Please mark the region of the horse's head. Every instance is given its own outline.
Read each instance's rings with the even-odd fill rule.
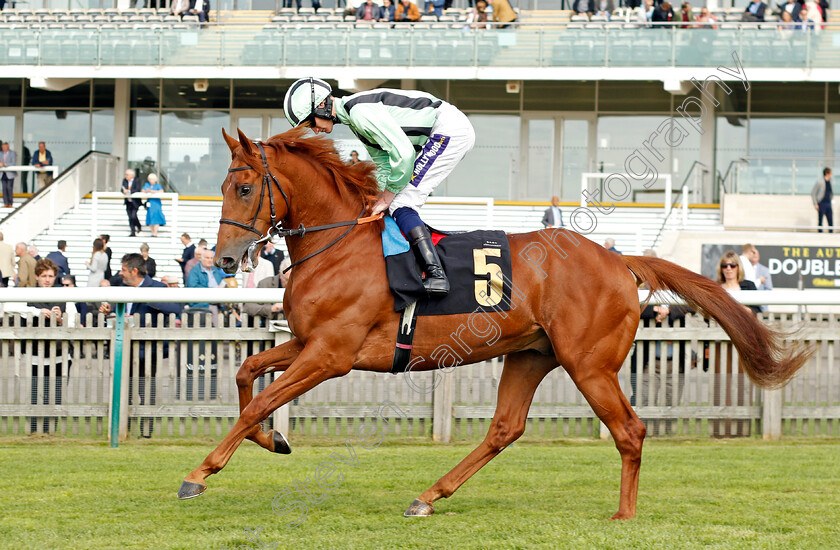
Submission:
[[[290,188],[290,182],[276,167],[276,149],[252,142],[239,130],[239,141],[229,135],[222,129],[223,135],[231,151],[232,161],[222,187],[223,203],[214,264],[230,274],[234,273],[241,264],[243,271],[250,271],[256,263],[260,249],[271,227],[287,217],[289,204],[287,192]]]

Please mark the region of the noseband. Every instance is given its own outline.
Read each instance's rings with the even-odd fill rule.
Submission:
[[[278,179],[271,172],[263,146],[261,142],[253,142],[259,149],[264,169],[259,202],[250,226],[235,220],[223,218],[219,220],[220,224],[228,224],[257,234],[260,238],[249,245],[249,250],[270,239],[275,235],[281,237],[298,236],[302,237],[308,232],[321,231],[341,227],[350,226],[343,234],[319,250],[293,263],[285,269],[284,273],[292,268],[329,248],[345,237],[355,225],[372,222],[384,218],[383,213],[372,216],[362,217],[366,209],[364,204],[358,218],[353,220],[306,228],[302,223],[298,228],[287,229],[282,227],[282,220],[277,221],[274,203],[272,181],[284,199],[287,207],[287,214],[290,210],[290,204],[289,199]],[[270,226],[264,235],[257,231],[255,225],[261,211],[266,193],[267,188],[270,207]],[[256,169],[250,166],[235,168],[228,168],[229,173]]]

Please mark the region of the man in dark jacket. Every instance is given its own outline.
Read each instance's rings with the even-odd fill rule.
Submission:
[[[133,253],[124,255],[122,259],[122,268],[120,272],[125,286],[138,287],[158,287],[167,288],[164,283],[151,279],[146,272],[146,263],[141,254]],[[151,318],[150,322],[152,327],[158,327],[157,320],[158,313],[164,314],[163,321],[163,327],[168,326],[169,313],[180,314],[183,307],[178,303],[148,303],[136,302],[127,304],[126,311],[127,316],[139,315],[139,327],[146,327],[146,314],[150,314]],[[146,404],[146,357],[151,367],[150,396],[150,405],[156,404],[156,385],[155,381],[157,352],[155,344],[140,343],[138,353],[139,374],[138,386],[140,398],[140,405]],[[140,436],[150,439],[153,429],[153,418],[142,418],[140,424]],[[111,313],[112,309],[110,303],[104,302],[99,311],[106,315]],[[164,342],[162,347],[163,351],[163,359],[168,357],[168,342]],[[133,367],[136,361],[132,357],[130,364],[129,379],[134,377]],[[130,405],[134,391],[130,390],[129,399]]]
[[[137,214],[142,202],[140,199],[125,198],[124,201],[130,225],[130,236],[133,237],[142,230]],[[142,186],[140,180],[133,169],[127,169],[121,184],[122,193],[127,196],[128,195],[141,192]]]
[[[57,244],[57,250],[50,253],[45,257],[57,265],[58,271],[56,278],[56,282],[54,286],[61,286],[61,282],[64,276],[70,274],[70,270],[68,260],[64,254],[67,245],[65,240],[60,240]]]

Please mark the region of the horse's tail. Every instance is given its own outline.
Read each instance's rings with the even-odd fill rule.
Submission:
[[[622,256],[626,265],[642,283],[647,283],[652,291],[669,290],[683,297],[690,306],[702,313],[715,319],[730,337],[739,353],[740,367],[758,387],[769,389],[783,387],[812,355],[814,351],[800,342],[789,346],[784,345],[786,335],[764,325],[746,308],[737,302],[717,282],[662,259],[636,256]]]

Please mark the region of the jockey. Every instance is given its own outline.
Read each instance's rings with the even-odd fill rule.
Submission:
[[[289,89],[284,100],[285,116],[293,126],[306,125],[316,133],[330,133],[335,123],[345,123],[365,146],[378,168],[376,175],[382,192],[371,210],[374,215],[387,209],[411,245],[426,274],[424,285],[428,294],[442,296],[449,292],[450,285],[435,249],[429,231],[417,213],[432,191],[449,175],[475,142],[474,130],[467,117],[454,106],[424,92],[392,89],[376,89],[340,98],[333,97],[331,87],[324,81],[310,77],[296,81]]]

